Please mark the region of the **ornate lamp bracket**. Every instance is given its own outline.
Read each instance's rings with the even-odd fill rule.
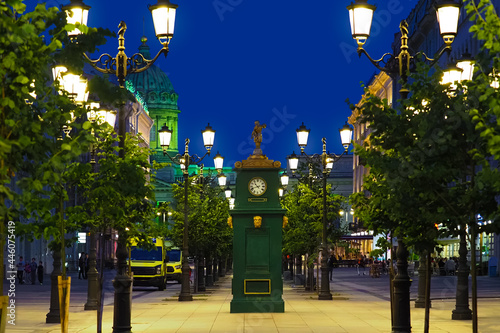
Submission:
[[[363,47],[358,44],[357,52],[360,57],[363,53],[376,68],[392,77],[399,75],[406,82],[408,72],[414,72],[415,64],[416,61],[425,61],[431,66],[435,65],[440,58],[445,52],[449,55],[452,49],[451,44],[447,42],[444,47],[436,54],[435,58],[430,58],[423,52],[419,52],[412,56],[409,51],[408,42],[408,24],[405,19],[400,23],[401,41],[400,51],[398,55],[390,53],[386,53],[379,59],[373,59]]]
[[[326,138],[322,138],[322,142],[323,146],[322,154],[317,154],[309,155],[301,148],[301,155],[305,157],[307,161],[309,168],[309,175],[312,176],[312,165],[316,163],[320,163],[323,167],[323,173],[329,173],[326,168],[328,157],[332,164],[336,163],[343,155],[347,153],[346,149],[342,154],[338,155],[331,153],[327,153],[326,146]],[[296,177],[293,172],[292,177]]]
[[[164,156],[168,156],[171,161],[175,164],[179,165],[184,164],[185,166],[183,173],[188,175],[188,169],[189,165],[200,165],[203,159],[208,155],[210,155],[210,149],[202,156],[200,158],[197,154],[193,155],[189,155],[189,147],[190,139],[186,137],[185,142],[185,150],[183,154],[176,154],[175,156],[171,156],[165,149],[163,152]]]
[[[115,58],[108,54],[102,54],[97,60],[91,60],[87,54],[83,54],[86,60],[91,64],[93,68],[102,73],[112,74],[117,76],[120,87],[123,88],[127,74],[141,73],[151,67],[161,54],[167,55],[169,51],[168,45],[167,43],[163,44],[163,48],[159,51],[153,59],[146,59],[141,53],[136,53],[129,58],[125,53],[125,39],[124,35],[127,27],[124,21],[121,21],[118,27],[121,29],[118,31],[119,41],[118,52]]]

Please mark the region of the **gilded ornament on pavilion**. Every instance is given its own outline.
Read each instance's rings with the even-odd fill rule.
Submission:
[[[256,147],[254,151],[253,155],[262,155],[261,145],[262,141],[262,129],[266,129],[266,124],[261,125],[259,121],[255,121],[255,125],[253,130],[251,136],[255,143]]]
[[[227,224],[231,227],[229,228],[233,228],[232,216],[229,216],[227,220]]]
[[[255,148],[252,154],[246,160],[240,161],[235,162],[235,169],[248,168],[281,168],[281,162],[277,161],[269,160],[263,153],[261,148],[262,138],[262,130],[266,128],[266,124],[262,124],[258,121],[255,121],[254,129],[251,134],[251,137],[255,143]]]
[[[254,216],[254,227],[257,228],[261,228],[262,222],[262,217],[258,216]]]
[[[287,216],[283,216],[283,228],[285,228],[287,226],[288,222],[288,218]]]

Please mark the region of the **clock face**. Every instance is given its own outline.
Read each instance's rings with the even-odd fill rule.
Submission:
[[[260,195],[264,194],[267,188],[267,185],[264,179],[259,177],[256,177],[251,179],[248,185],[248,186],[250,193],[256,196],[260,196]]]

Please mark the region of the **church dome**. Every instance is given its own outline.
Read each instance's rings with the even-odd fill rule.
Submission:
[[[131,74],[127,75],[126,86],[127,89],[132,92],[137,99],[143,106],[145,110],[149,113],[149,109],[178,109],[177,103],[178,95],[174,90],[172,83],[166,74],[158,67],[153,65],[148,69],[139,73]],[[144,43],[139,48],[139,53],[143,55],[146,59],[151,59],[148,45],[146,45],[147,39],[144,37],[140,40]]]

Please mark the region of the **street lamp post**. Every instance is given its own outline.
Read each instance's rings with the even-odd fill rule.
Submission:
[[[459,248],[459,264],[457,272],[456,304],[455,308],[452,312],[452,320],[468,320],[473,319],[473,313],[476,311],[472,311],[469,306],[469,281],[468,277],[470,272],[469,266],[467,264],[467,244],[466,240],[467,234],[465,224],[462,224],[459,233],[460,237]],[[449,84],[452,91],[456,88],[456,84],[466,80],[472,80],[474,69],[474,63],[470,54],[464,53],[461,58],[456,63],[450,65],[443,72],[441,83],[442,85]],[[474,172],[474,166],[468,166]],[[473,286],[474,284],[474,276],[473,278]]]
[[[320,300],[332,300],[332,295],[330,291],[327,262],[328,255],[327,250],[327,195],[326,191],[327,179],[332,169],[334,163],[338,162],[343,155],[347,153],[352,137],[352,130],[347,123],[340,129],[341,140],[344,150],[342,154],[338,155],[327,153],[326,148],[326,138],[322,138],[323,148],[322,154],[308,155],[304,150],[307,145],[308,136],[310,131],[303,123],[296,131],[298,143],[301,150],[301,156],[304,156],[307,160],[309,168],[309,176],[310,184],[312,181],[312,167],[314,163],[321,163],[322,167],[322,200],[323,204],[322,231],[322,248],[321,271],[321,288],[317,298]],[[289,158],[289,165],[293,174],[297,168],[300,159],[293,153]],[[285,183],[289,180],[285,178]]]
[[[176,10],[178,6],[169,2],[169,0],[159,0],[156,5],[149,6],[153,18],[156,36],[163,47],[153,59],[146,59],[141,53],[136,53],[132,57],[128,57],[125,52],[125,39],[124,35],[127,28],[125,22],[121,21],[119,25],[118,38],[118,54],[114,57],[108,54],[103,54],[96,60],[92,60],[84,52],[83,57],[99,72],[116,75],[121,88],[123,89],[127,74],[140,73],[151,67],[161,54],[167,55],[169,50],[168,46],[174,32]],[[116,251],[118,271],[113,283],[115,288],[113,332],[131,332],[131,293],[132,279],[128,274],[126,257],[127,251],[123,232],[119,231],[118,245]],[[90,6],[85,5],[82,0],[71,0],[69,4],[61,8],[67,13],[68,22],[76,24],[77,29],[79,24],[86,25]],[[126,129],[125,108],[123,102],[120,108],[118,122],[119,150],[119,159],[125,159],[125,139]],[[76,29],[67,34],[73,39],[77,39],[80,31]]]
[[[436,5],[436,13],[441,35],[445,45],[433,60],[422,52],[412,55],[408,44],[409,32],[408,23],[404,20],[400,22],[401,42],[398,55],[387,53],[377,60],[370,57],[363,47],[369,36],[375,6],[368,4],[367,0],[357,0],[348,7],[352,36],[356,41],[358,46],[357,51],[359,55],[364,54],[376,68],[388,74],[393,80],[397,77],[401,78],[403,82],[400,92],[402,100],[408,98],[409,91],[407,87],[408,75],[417,61],[427,61],[432,67],[444,53],[451,51],[451,45],[457,33],[460,10],[461,5],[451,0],[440,0]],[[391,307],[393,313],[392,332],[411,332],[410,307],[410,300],[409,291],[411,282],[408,273],[408,266],[407,257],[409,253],[403,240],[402,234],[398,239],[397,262],[398,272],[394,280],[394,298]]]
[[[96,261],[97,234],[95,230],[91,230],[90,239],[89,266],[87,277],[88,281],[87,301],[84,306],[84,310],[97,310],[99,305],[98,295],[99,291],[99,282]],[[99,108],[99,103],[91,103],[91,108],[87,114],[87,119],[92,122],[95,122],[100,125],[105,122],[109,124],[113,129],[116,117],[116,112]],[[97,174],[97,165],[96,156],[97,152],[95,147],[92,143],[90,154],[90,162],[92,166],[92,173]]]
[[[182,251],[182,279],[181,292],[178,299],[180,301],[192,301],[193,299],[190,290],[190,285],[188,257],[189,253],[188,242],[188,189],[189,185],[188,181],[189,175],[188,171],[189,165],[200,165],[202,160],[208,155],[210,155],[211,149],[213,147],[215,132],[208,123],[207,127],[202,132],[204,144],[207,151],[202,157],[189,154],[189,146],[190,140],[188,137],[185,141],[185,150],[183,154],[178,154],[173,157],[168,154],[167,150],[169,146],[172,135],[172,131],[165,124],[159,132],[160,144],[163,149],[163,154],[169,157],[173,163],[180,165],[183,172],[184,182],[184,221]],[[220,172],[222,169],[222,164],[220,158],[220,154],[213,159],[216,166],[221,168],[216,171]]]

